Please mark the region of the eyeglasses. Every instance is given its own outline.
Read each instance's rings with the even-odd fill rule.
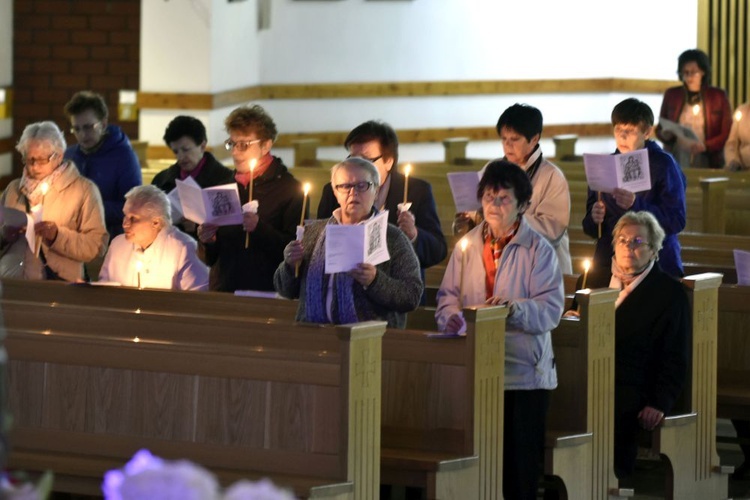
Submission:
[[[494,204],[495,206],[499,206],[508,205],[514,202],[514,198],[508,195],[498,196],[493,193],[494,192],[486,191],[482,197],[482,202],[486,204]]]
[[[338,184],[334,186],[337,191],[342,194],[347,194],[353,189],[358,193],[363,193],[369,190],[374,184],[373,182],[369,181],[363,181],[355,183],[348,183]]]
[[[85,133],[89,133],[96,129],[99,126],[101,122],[96,122],[91,124],[77,125],[70,127],[70,133],[75,134]]]
[[[383,154],[373,158],[369,158],[361,155],[353,155],[351,154],[347,156],[347,160],[355,157],[364,159],[372,163],[374,163],[381,159],[383,156]]]
[[[43,166],[49,164],[52,160],[58,153],[54,152],[46,159],[34,158],[23,158],[22,161],[23,165],[28,166],[33,166],[38,165]]]
[[[681,73],[683,77],[690,77],[694,75],[701,74],[704,72],[701,70],[685,70],[681,72]]]
[[[224,146],[227,151],[232,151],[236,147],[237,151],[243,152],[247,150],[251,145],[262,142],[262,139],[250,140],[232,141],[231,139],[228,139],[224,142]]]
[[[641,238],[637,237],[632,239],[628,239],[621,236],[616,239],[616,244],[622,247],[626,247],[632,250],[636,250],[648,245],[650,244]]]
[[[615,137],[619,137],[618,136],[626,138],[638,135],[642,131],[637,128],[622,128],[617,125],[614,129],[614,133]]]

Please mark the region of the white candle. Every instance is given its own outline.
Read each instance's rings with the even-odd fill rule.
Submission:
[[[404,169],[405,180],[404,189],[404,197],[403,202],[405,205],[408,201],[408,184],[409,178],[411,171],[411,165],[407,164]]]
[[[305,183],[303,187],[303,201],[302,210],[300,218],[300,226],[304,226],[304,217],[308,196],[311,187],[311,183]]]
[[[141,273],[143,265],[142,261],[138,260],[136,263],[137,279],[137,287],[138,289],[142,289],[141,280]]]
[[[589,259],[585,259],[583,264],[584,266],[584,274],[582,284],[582,289],[585,289],[586,287],[587,274],[588,274],[591,265],[591,261]]]
[[[466,264],[466,249],[468,245],[468,240],[465,238],[463,238],[460,243],[461,253],[461,265],[459,287],[459,306],[462,310],[463,306],[464,284],[463,286],[464,281],[463,277]]]
[[[252,201],[253,197],[253,186],[254,180],[253,176],[254,170],[257,164],[257,159],[253,158],[254,159],[251,159],[249,163],[249,167],[251,175],[250,183],[249,184],[249,201]]]

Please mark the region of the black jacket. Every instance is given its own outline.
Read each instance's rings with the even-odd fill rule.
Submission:
[[[254,180],[253,189],[253,198],[259,202],[258,214],[260,219],[256,228],[250,235],[248,248],[245,248],[245,232],[241,225],[225,226],[218,228],[216,242],[202,245],[206,264],[211,266],[210,273],[209,289],[213,291],[233,292],[237,290],[251,290],[274,291],[273,276],[276,269],[283,258],[283,248],[296,237],[296,228],[299,224],[303,201],[303,192],[299,182],[292,176],[279,158],[275,157],[264,174]],[[246,204],[249,199],[249,189],[238,183],[241,204]]]

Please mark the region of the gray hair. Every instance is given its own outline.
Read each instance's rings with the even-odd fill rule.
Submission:
[[[637,225],[646,228],[648,235],[649,245],[657,255],[662,248],[663,242],[665,238],[665,232],[654,215],[647,211],[627,211],[617,222],[612,232],[614,245],[617,236],[624,226]]]
[[[171,204],[165,192],[153,185],[141,185],[130,189],[125,195],[126,202],[130,202],[133,209],[138,209],[153,219],[160,219],[164,228],[172,224],[171,211]]]
[[[16,146],[16,150],[25,157],[30,142],[35,141],[41,141],[50,143],[56,153],[62,157],[67,147],[65,139],[63,134],[59,127],[52,121],[43,121],[30,124],[26,126]]]
[[[335,175],[340,168],[357,168],[363,170],[369,174],[370,179],[374,184],[377,189],[380,185],[380,175],[376,166],[371,162],[365,159],[358,157],[353,157],[345,159],[331,168],[331,184],[333,187]]]

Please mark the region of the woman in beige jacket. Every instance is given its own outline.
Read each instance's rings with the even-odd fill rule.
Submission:
[[[0,238],[0,275],[4,276],[31,279],[55,279],[74,281],[85,278],[83,264],[105,253],[108,237],[104,224],[104,215],[101,197],[95,184],[81,176],[73,163],[63,160],[66,143],[62,133],[54,122],[46,121],[27,125],[15,149],[22,155],[24,166],[21,178],[11,182],[0,197],[0,205],[29,214],[34,226],[34,241],[27,241],[26,228],[3,223]]]

